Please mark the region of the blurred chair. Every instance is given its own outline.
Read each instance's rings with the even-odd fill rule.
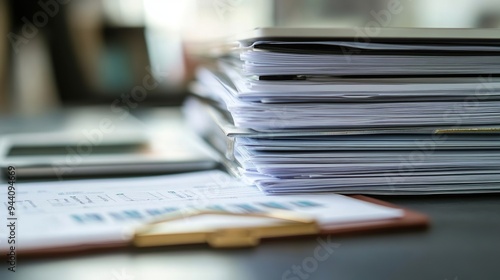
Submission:
[[[37,1],[15,0],[10,0],[11,32],[27,39],[26,45],[32,39],[38,36],[44,36],[48,46],[53,69],[47,69],[48,71],[52,70],[54,74],[57,89],[60,99],[64,103],[71,103],[81,101],[91,97],[91,91],[83,79],[82,71],[77,62],[74,48],[70,39],[70,33],[66,19],[67,9],[67,5],[58,5],[59,10],[57,14],[48,18],[46,25],[35,26],[32,20],[37,12],[43,11]],[[31,38],[23,36],[28,22],[31,22],[37,33]],[[9,48],[11,61],[16,52],[13,48]],[[25,44],[19,44],[19,55]]]
[[[151,74],[149,68],[150,64],[145,37],[145,26],[118,26],[109,24],[104,20],[100,20],[98,29],[92,30],[94,36],[88,36],[89,32],[79,29],[78,23],[74,19],[85,12],[85,5],[104,10],[102,1],[70,1],[66,4],[59,4],[59,1],[43,1],[9,0],[7,9],[10,16],[10,32],[22,37],[28,25],[37,30],[35,35],[24,42],[18,44],[20,54],[24,47],[41,38],[47,49],[49,60],[46,71],[52,72],[57,96],[63,106],[95,104],[110,105],[116,100],[130,93],[134,87],[142,84],[146,76]],[[176,93],[168,84],[164,87],[157,87],[148,91],[147,99],[142,102],[148,105],[177,105],[181,103],[184,92],[178,88]],[[8,61],[10,75],[14,72],[15,49],[11,47],[8,51]],[[45,9],[39,3],[55,3],[57,8],[52,7],[53,14],[48,15]],[[30,77],[20,76],[18,83],[30,82]],[[98,38],[95,43],[96,48],[89,48],[89,41]],[[94,81],[88,77],[97,77]],[[46,21],[42,14],[48,18]]]
[[[8,110],[7,87],[7,53],[9,45],[7,40],[3,40],[0,44],[0,115]],[[7,9],[7,3],[4,1],[0,1],[0,38],[7,38],[8,31],[9,27],[9,15]]]

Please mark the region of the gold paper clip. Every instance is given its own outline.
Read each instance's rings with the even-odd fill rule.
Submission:
[[[457,128],[443,129],[439,129],[435,130],[435,134],[464,134],[469,133],[469,134],[473,133],[477,133],[478,134],[482,133],[489,134],[487,133],[496,134],[500,133],[500,128],[496,127],[486,127],[484,128]]]
[[[174,245],[208,243],[211,247],[218,248],[250,247],[258,245],[262,237],[263,238],[319,234],[319,227],[316,221],[312,218],[300,216],[295,213],[282,210],[263,213],[235,213],[220,211],[214,211],[210,210],[206,211],[193,210],[188,212],[173,213],[140,227],[134,232],[133,243],[136,247],[150,247]],[[231,227],[224,226],[224,227],[197,226],[195,219],[205,215],[219,215],[225,218],[250,219],[262,218],[276,220],[276,223],[256,223],[256,225],[248,227],[243,226]],[[177,226],[169,227],[169,224],[176,222],[181,224],[187,221],[185,228]]]

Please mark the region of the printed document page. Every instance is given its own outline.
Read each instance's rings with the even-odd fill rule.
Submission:
[[[244,213],[271,211],[276,209],[294,211],[316,218],[321,225],[384,219],[402,217],[402,211],[377,205],[335,194],[316,194],[277,196],[267,196],[253,186],[246,185],[221,171],[207,171],[201,172],[140,178],[88,180],[42,183],[16,183],[15,219],[16,227],[16,249],[20,252],[30,250],[86,245],[94,246],[101,244],[126,243],[131,237],[132,229],[167,213],[192,209],[208,209]],[[7,206],[7,189],[1,188],[1,204]],[[0,233],[3,239],[9,234],[5,225]],[[1,252],[7,250],[10,245],[2,242]],[[7,211],[2,211],[3,220],[7,221]]]

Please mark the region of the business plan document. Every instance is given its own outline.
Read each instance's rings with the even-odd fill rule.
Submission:
[[[403,217],[403,211],[335,194],[316,194],[273,196],[267,196],[253,186],[247,185],[221,171],[205,171],[193,173],[126,179],[83,180],[45,183],[17,183],[16,188],[16,221],[17,229],[15,245],[1,242],[1,251],[7,251],[11,245],[15,246],[18,253],[36,250],[50,250],[58,248],[120,244],[126,244],[130,241],[135,228],[169,213],[197,210],[215,210],[240,213],[258,213],[276,210],[287,210],[315,218],[321,226],[340,223],[363,222]],[[7,205],[7,190],[2,188],[0,204]],[[1,237],[8,236],[8,228],[2,226]],[[3,219],[6,220],[7,211],[2,211]],[[232,219],[230,226],[238,226]]]

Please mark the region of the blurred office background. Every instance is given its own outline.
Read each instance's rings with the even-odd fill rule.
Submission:
[[[195,62],[190,53],[204,42],[223,37],[260,26],[302,26],[306,27],[365,26],[375,23],[385,26],[416,27],[469,27],[500,28],[500,0],[327,0],[91,0],[0,0],[0,69],[0,116],[12,115],[35,116],[65,107],[100,104],[108,107],[115,102],[127,102],[126,98],[139,86],[146,88],[146,93],[140,91],[141,103],[134,105],[132,109],[180,104],[187,91],[186,86],[191,78]],[[391,5],[396,5],[398,13],[384,18],[380,12],[388,9]]]

